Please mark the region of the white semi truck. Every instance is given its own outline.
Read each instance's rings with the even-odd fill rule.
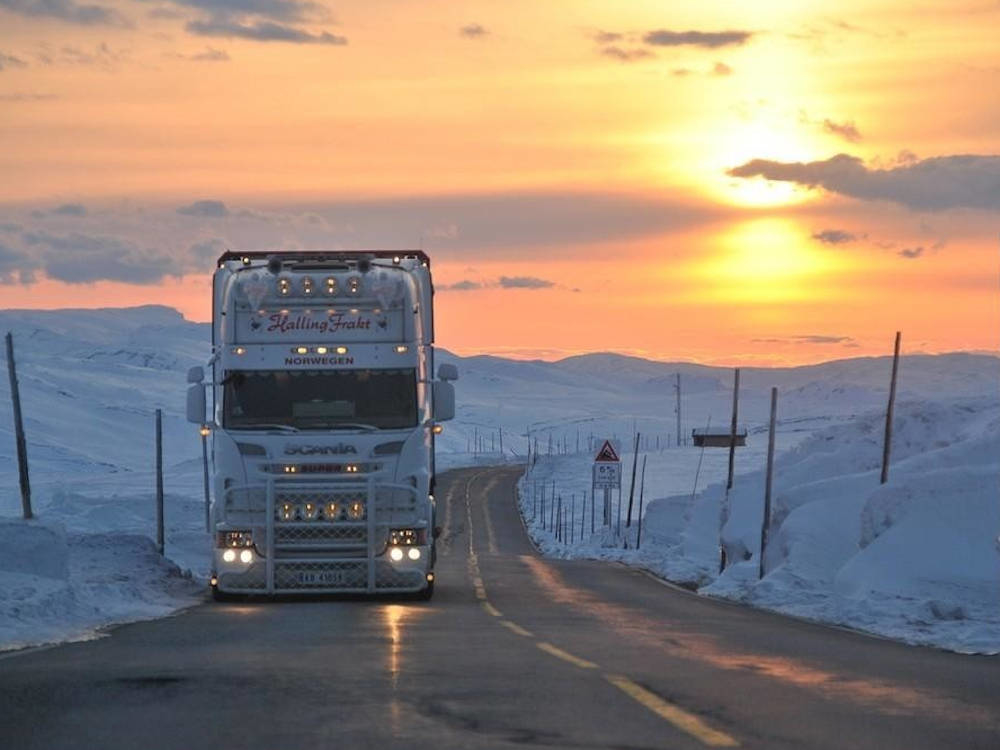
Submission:
[[[442,422],[454,417],[456,367],[443,363],[434,378],[432,286],[429,259],[422,252],[354,252],[226,253],[219,258],[213,281],[213,355],[208,368],[194,367],[188,374],[187,418],[210,431],[214,494],[211,514],[214,543],[211,584],[216,599],[234,594],[371,593],[411,592],[427,599],[433,594],[435,553],[434,440]]]

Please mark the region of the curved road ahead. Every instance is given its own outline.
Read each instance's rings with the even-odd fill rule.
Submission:
[[[450,472],[439,480],[442,523],[436,596],[430,603],[377,600],[341,600],[206,604],[169,619],[121,627],[102,640],[22,653],[0,659],[0,748],[278,749],[287,748],[457,748],[553,747],[570,748],[923,748],[1000,748],[1000,658],[963,656],[897,644],[696,597],[624,567],[599,562],[543,560],[532,549],[513,504],[517,468],[481,468]]]

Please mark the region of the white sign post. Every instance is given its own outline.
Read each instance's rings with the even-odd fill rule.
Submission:
[[[604,526],[610,526],[612,517],[611,502],[611,490],[620,488],[621,482],[621,464],[619,456],[609,441],[605,440],[594,461],[592,472],[592,489],[594,493],[598,489],[604,489],[603,520]]]

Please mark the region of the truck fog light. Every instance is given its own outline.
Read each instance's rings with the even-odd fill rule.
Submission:
[[[304,520],[314,520],[318,517],[319,511],[319,507],[315,504],[311,502],[307,502],[303,507],[303,516]]]
[[[348,515],[351,520],[359,520],[363,518],[365,509],[363,501],[355,500],[350,503],[348,507]]]
[[[390,557],[393,561],[397,562],[403,559],[403,550],[397,547],[390,548]]]
[[[236,560],[237,554],[234,549],[226,549],[223,554],[223,560],[228,563],[234,562]]]
[[[408,555],[409,559],[415,561],[419,559],[421,555],[421,553],[419,549],[415,547],[411,547],[408,551]]]
[[[248,564],[253,561],[253,553],[250,549],[245,549],[240,552],[240,561],[245,564]]]

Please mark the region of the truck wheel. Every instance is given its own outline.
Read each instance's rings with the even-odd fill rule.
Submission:
[[[415,594],[414,598],[419,601],[429,601],[433,597],[434,589],[434,581],[430,581],[424,589]]]
[[[212,599],[217,602],[229,602],[234,601],[239,597],[236,595],[221,591],[217,587],[213,586],[211,588]]]

